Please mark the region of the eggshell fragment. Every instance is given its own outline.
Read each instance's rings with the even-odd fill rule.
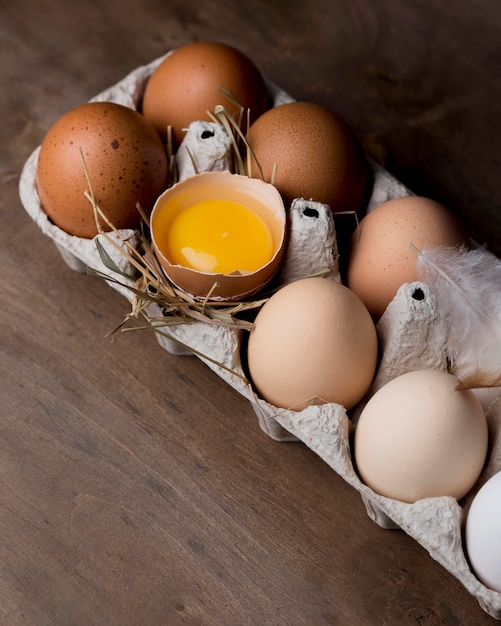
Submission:
[[[375,372],[378,349],[376,331],[370,315],[358,297],[342,284],[326,278],[312,277],[300,279],[284,286],[269,299],[258,313],[249,337],[247,352],[248,366],[253,384],[260,395],[275,406],[300,411],[308,405],[329,402],[337,403],[349,409],[355,405],[367,391]]]
[[[149,122],[138,112],[119,104],[108,102],[93,102],[81,105],[71,110],[58,119],[45,136],[41,146],[37,167],[36,178],[37,189],[43,208],[52,221],[67,233],[85,238],[93,238],[98,232],[92,203],[83,194],[90,191],[85,169],[88,173],[93,194],[96,202],[116,229],[136,228],[141,218],[136,206],[138,202],[148,214],[155,200],[167,184],[168,166],[164,148],[157,134]],[[109,226],[101,219],[102,230],[110,230]]]
[[[351,127],[338,115],[324,106],[308,102],[291,102],[269,109],[252,124],[246,137],[253,152],[247,162],[248,170],[253,177],[261,177],[268,182],[272,181],[275,165],[277,174],[273,182],[289,204],[297,197],[329,205],[333,212],[360,212],[365,201],[369,178],[368,164],[358,139]]]
[[[359,296],[376,319],[380,317],[402,284],[418,280],[416,269],[416,252],[411,249],[410,243],[419,249],[433,245],[451,246],[468,245],[468,237],[463,227],[454,215],[443,205],[431,199],[415,196],[408,196],[390,200],[378,206],[364,217],[351,237],[351,242],[345,283]]]
[[[458,380],[446,372],[430,369],[408,372],[393,379],[372,396],[361,413],[356,429],[354,443],[354,453],[356,465],[363,482],[380,495],[409,503],[435,496],[449,496],[460,499],[471,489],[481,473],[487,455],[488,437],[487,422],[482,408],[476,396],[470,391],[456,391]]]

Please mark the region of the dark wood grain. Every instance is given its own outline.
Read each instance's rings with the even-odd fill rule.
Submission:
[[[185,42],[211,38],[239,46],[269,76],[295,97],[324,103],[344,115],[359,133],[366,151],[416,191],[443,201],[463,219],[476,239],[501,252],[500,102],[501,10],[497,1],[446,3],[438,1],[260,2],[172,0],[118,1],[8,0],[0,5],[1,73],[0,175],[3,224],[0,230],[1,285],[0,364],[0,622],[3,626],[142,625],[258,625],[303,626],[383,624],[457,625],[494,623],[459,583],[403,532],[382,530],[369,520],[358,494],[303,445],[275,443],[262,432],[250,405],[194,357],[175,357],[162,350],[153,336],[139,333],[104,338],[129,309],[125,300],[96,278],[72,272],[21,207],[17,189],[21,166],[59,115],[117,81],[134,68]]]

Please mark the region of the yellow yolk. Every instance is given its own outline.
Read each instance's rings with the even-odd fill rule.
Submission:
[[[263,219],[253,211],[244,205],[230,200],[214,199],[199,202],[187,207],[175,218],[170,228],[167,238],[168,255],[172,263],[200,271],[227,274],[236,271],[255,271],[268,263],[273,255],[273,242],[271,232]]]

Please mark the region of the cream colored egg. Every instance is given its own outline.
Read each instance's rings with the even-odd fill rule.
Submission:
[[[378,352],[377,336],[373,322],[366,308],[357,296],[345,286],[326,278],[310,277],[295,281],[283,287],[268,300],[258,314],[249,337],[247,357],[250,375],[255,388],[264,399],[278,407],[300,410],[310,403],[334,402],[348,409],[354,406],[366,392],[374,376]]]
[[[354,443],[355,462],[362,481],[380,495],[411,503],[423,498],[438,496],[449,496],[460,499],[470,490],[478,478],[486,460],[488,441],[487,421],[479,401],[471,391],[456,391],[458,380],[446,372],[435,370],[419,370],[406,373],[392,380],[376,392],[363,409],[356,428]]]

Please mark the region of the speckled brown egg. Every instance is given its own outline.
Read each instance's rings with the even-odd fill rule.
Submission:
[[[417,255],[408,243],[420,249],[426,246],[451,246],[468,245],[468,238],[464,228],[452,212],[440,203],[431,199],[417,196],[410,196],[387,201],[368,213],[362,220],[352,236],[346,276],[347,285],[361,298],[375,319],[380,317],[402,284],[417,281],[416,263]]]
[[[147,82],[143,96],[142,111],[146,118],[151,121],[161,136],[165,137],[168,126],[171,126],[175,143],[180,144],[185,134],[185,130],[192,121],[211,120],[208,111],[213,112],[217,105],[223,105],[234,118],[238,120],[241,107],[249,111],[251,122],[265,111],[268,105],[268,94],[262,74],[252,60],[239,50],[229,45],[218,42],[208,42],[202,41],[181,46],[170,53],[155,70]],[[242,119],[242,128],[246,131],[247,117],[245,112]],[[224,90],[231,93],[236,102],[225,94]]]
[[[81,105],[71,110],[58,119],[48,132],[42,143],[37,167],[36,182],[41,204],[50,219],[63,230],[78,237],[91,238],[98,233],[92,205],[83,193],[90,189],[85,172],[86,166],[96,202],[114,226],[119,229],[136,228],[140,221],[137,203],[148,213],[167,183],[168,165],[164,146],[152,125],[138,112],[118,104],[107,102],[94,102]],[[102,223],[103,230],[111,229]]]
[[[333,212],[359,212],[365,201],[369,177],[368,164],[355,132],[341,117],[326,107],[311,102],[291,102],[276,107],[267,111],[251,125],[247,138],[254,154],[248,161],[247,166],[251,176],[264,178],[265,182],[271,182],[276,164],[276,175],[274,183],[288,203],[297,197],[328,204]]]

